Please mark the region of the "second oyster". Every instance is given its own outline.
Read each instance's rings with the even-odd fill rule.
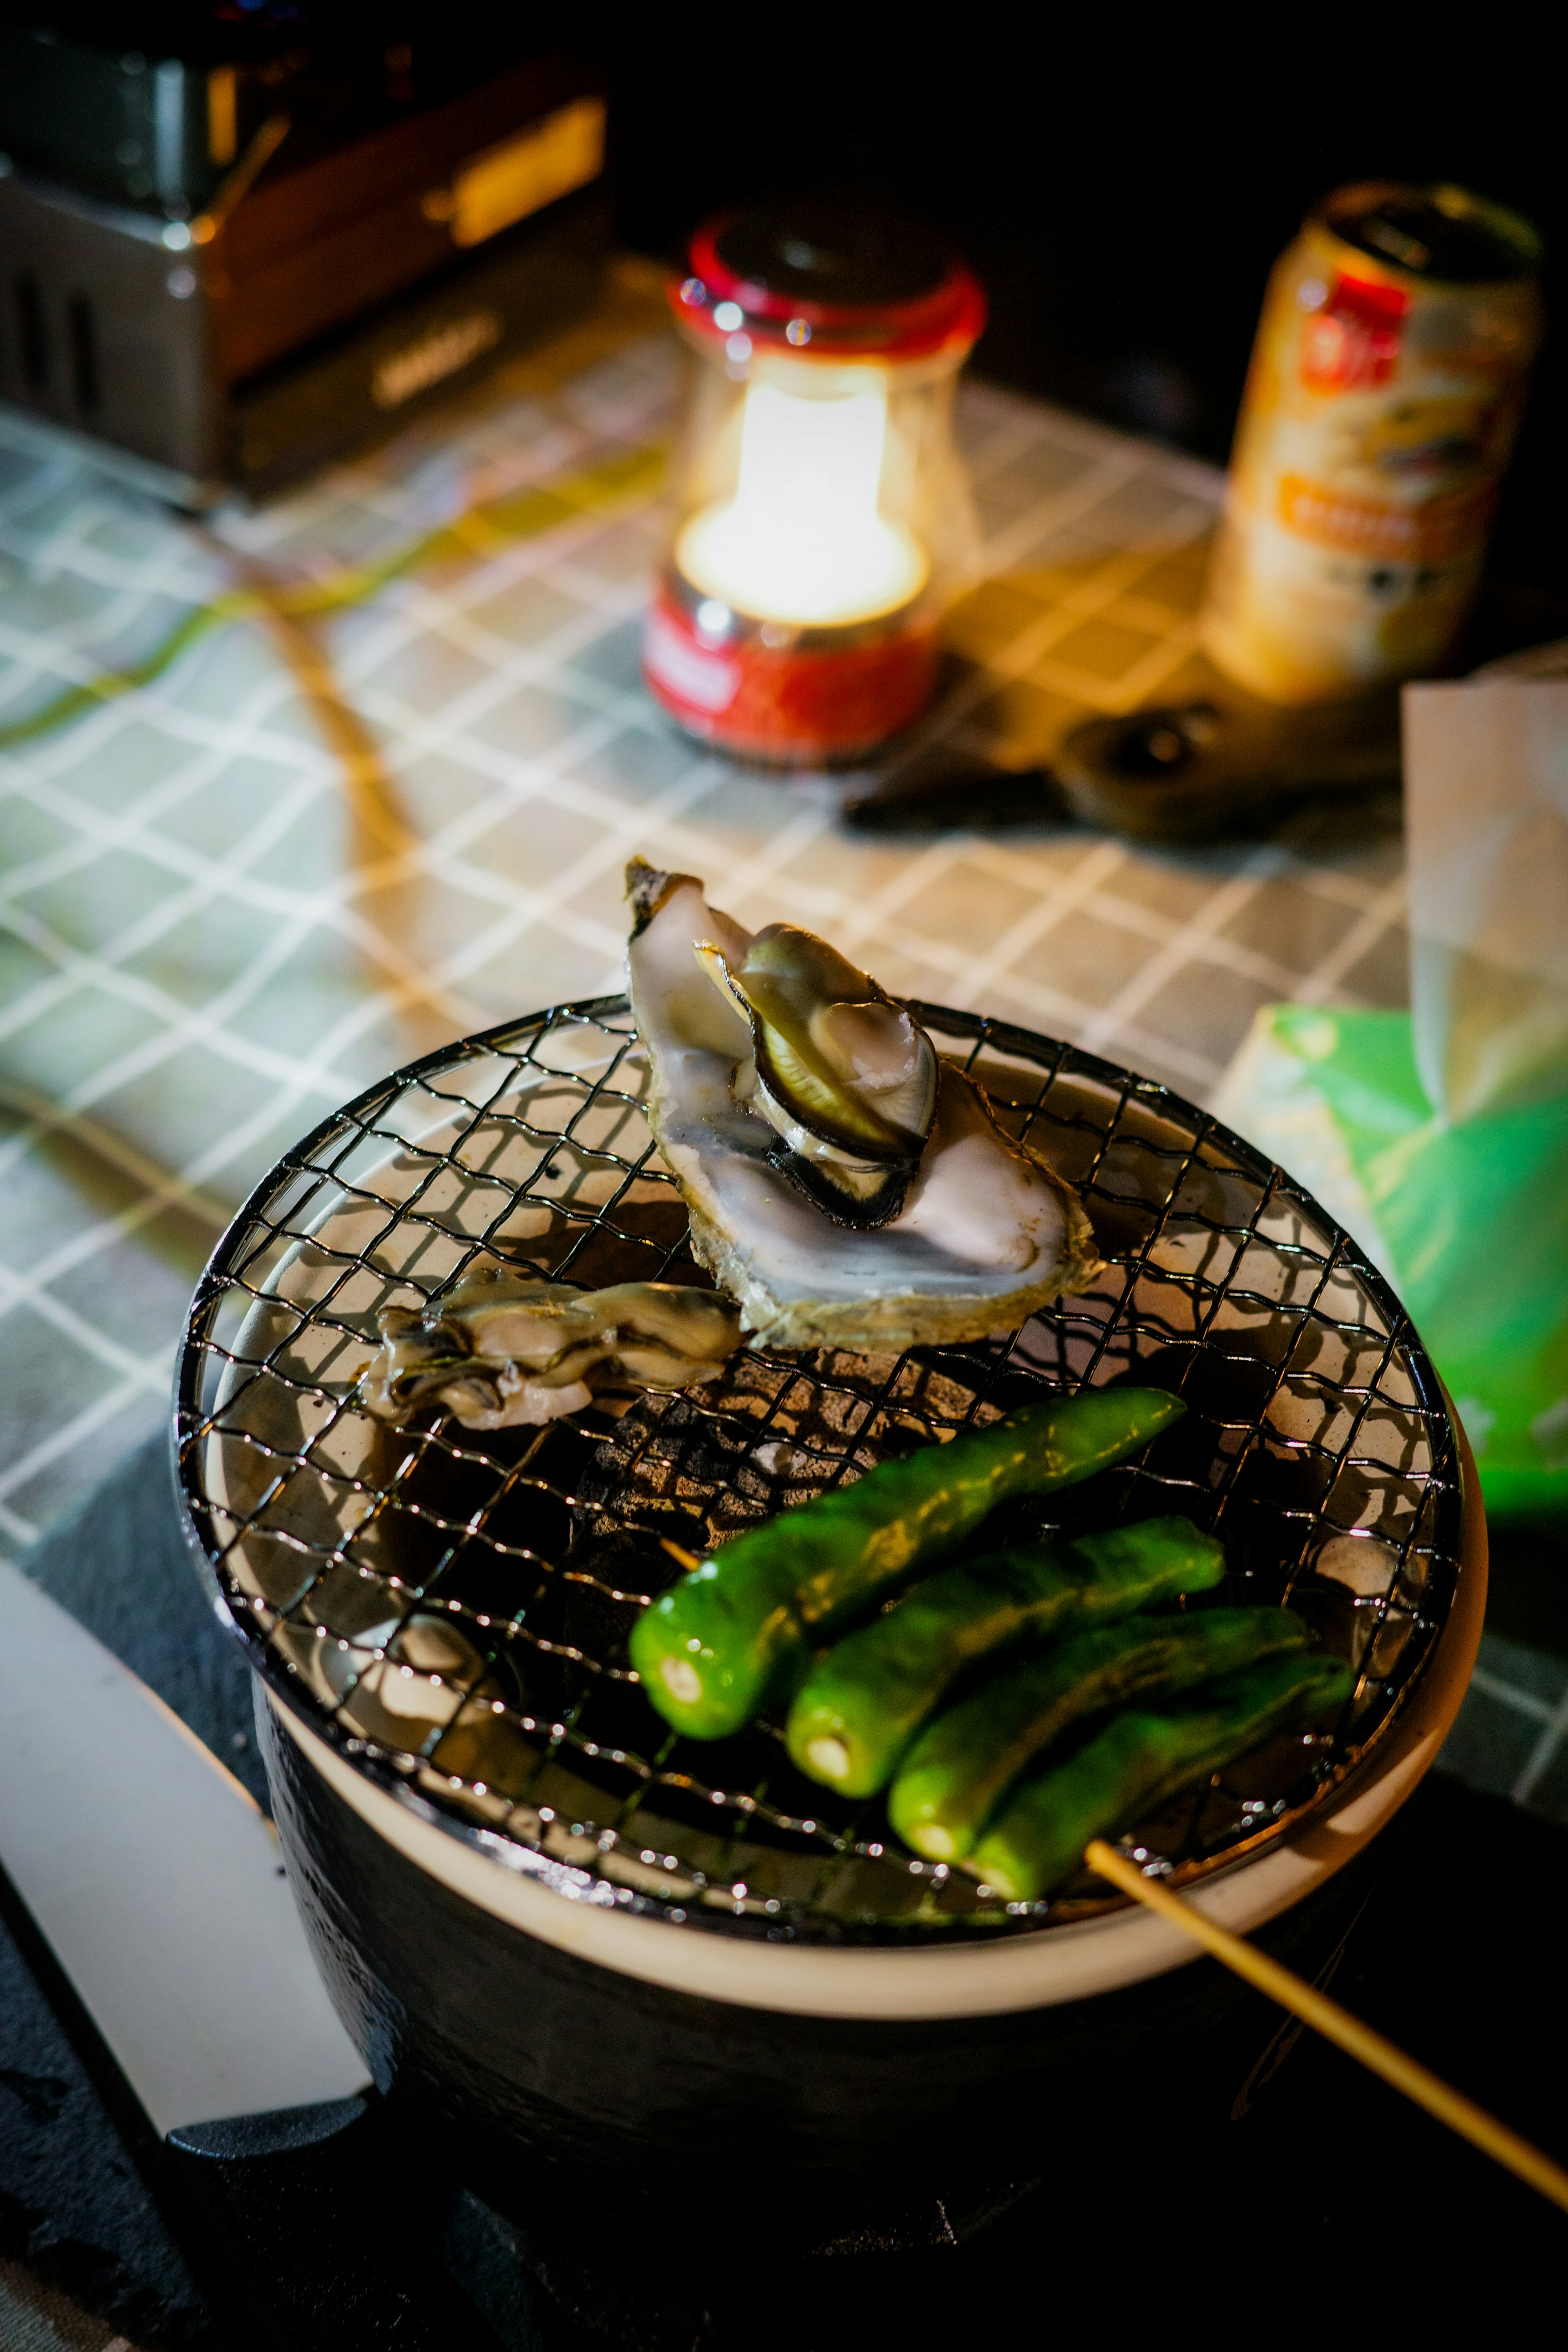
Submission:
[[[740,1318],[727,1300],[697,1287],[641,1281],[584,1292],[493,1265],[477,1269],[423,1311],[384,1307],[377,1318],[383,1348],[362,1382],[363,1400],[381,1418],[398,1421],[437,1399],[470,1429],[535,1426],[586,1407],[602,1386],[672,1391],[715,1379],[740,1341]]]

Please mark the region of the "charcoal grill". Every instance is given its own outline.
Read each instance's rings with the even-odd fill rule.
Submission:
[[[900,1846],[879,1804],[839,1800],[793,1771],[775,1720],[717,1745],[674,1738],[646,1701],[626,1660],[626,1636],[640,1604],[676,1574],[660,1538],[694,1550],[913,1445],[977,1424],[1042,1392],[1131,1375],[1180,1391],[1188,1414],[1141,1458],[1024,1517],[1068,1529],[1178,1509],[1224,1538],[1230,1572],[1217,1601],[1294,1603],[1359,1673],[1340,1721],[1281,1740],[1131,1833],[1130,1843],[1189,1885],[1263,1853],[1373,1764],[1420,1680],[1451,1609],[1461,1553],[1461,1480],[1456,1437],[1437,1377],[1393,1294],[1351,1241],[1281,1171],[1168,1088],[1026,1030],[934,1005],[914,1007],[941,1050],[982,1078],[1005,1120],[1080,1187],[1109,1263],[1088,1292],[1037,1314],[1011,1339],[884,1356],[742,1350],[720,1383],[531,1429],[474,1433],[435,1409],[394,1432],[356,1402],[381,1307],[437,1298],[478,1263],[498,1259],[587,1286],[636,1278],[704,1281],[642,1108],[647,1067],[624,999],[613,996],[531,1015],[431,1055],[369,1089],[286,1155],[237,1216],[196,1292],[177,1382],[177,1468],[192,1535],[255,1669],[282,1706],[357,1776],[552,1893],[742,1941],[932,1947],[1052,1933],[1115,1906],[1088,1876],[1050,1904],[1014,1905]]]

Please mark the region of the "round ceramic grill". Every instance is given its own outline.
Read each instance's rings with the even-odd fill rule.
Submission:
[[[641,1602],[678,1573],[660,1538],[697,1550],[900,1453],[984,1423],[1045,1392],[1130,1377],[1180,1391],[1188,1412],[1139,1458],[1062,1496],[1010,1512],[1005,1536],[1183,1512],[1224,1539],[1229,1575],[1212,1601],[1292,1602],[1359,1675],[1341,1719],[1279,1739],[1130,1834],[1187,1881],[1290,1830],[1366,1759],[1428,1659],[1453,1598],[1461,1519],[1456,1443],[1435,1371],[1387,1288],[1344,1234],[1280,1171],[1167,1088],[1028,1032],[935,1006],[913,1006],[941,1051],[982,1079],[1004,1119],[1080,1188],[1108,1265],[1089,1291],[1037,1315],[1011,1339],[886,1355],[742,1349],[718,1382],[676,1395],[611,1399],[545,1428],[473,1433],[437,1407],[394,1429],[357,1403],[382,1306],[437,1298],[479,1264],[500,1262],[586,1287],[635,1279],[707,1280],[689,1254],[686,1213],[642,1111],[647,1065],[623,998],[555,1009],[445,1048],[365,1092],[284,1158],[236,1219],[195,1297],[176,1400],[180,1475],[190,1524],[253,1664],[282,1700],[362,1771],[560,1892],[737,1936],[888,1942],[1037,1930],[1103,1906],[1103,1889],[1087,1875],[1048,1906],[1016,1906],[900,1846],[879,1801],[843,1801],[795,1773],[774,1720],[718,1744],[676,1738],[648,1705],[626,1661],[626,1638]]]

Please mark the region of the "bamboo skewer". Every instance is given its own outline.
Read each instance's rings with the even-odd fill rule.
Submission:
[[[1568,2171],[1296,1974],[1215,1922],[1105,1842],[1096,1838],[1086,1849],[1085,1861],[1099,1875],[1185,1933],[1220,1962],[1564,2211],[1568,2211]],[[663,1537],[660,1545],[684,1570],[700,1566],[700,1558]]]
[[[1568,2171],[1294,1973],[1212,1920],[1102,1840],[1096,1839],[1086,1848],[1085,1862],[1101,1877],[1187,1934],[1222,1963],[1560,2208],[1568,2212]]]

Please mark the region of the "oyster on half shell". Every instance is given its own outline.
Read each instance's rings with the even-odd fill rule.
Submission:
[[[633,1011],[650,1061],[649,1123],[689,1207],[694,1253],[738,1303],[757,1338],[772,1345],[880,1348],[970,1340],[1009,1332],[1051,1298],[1084,1286],[1100,1267],[1091,1229],[1078,1196],[1039,1157],[1003,1131],[980,1085],[940,1058],[910,1013],[822,940],[784,925],[752,935],[708,902],[701,881],[634,861],[626,872],[635,920],[627,958]]]

